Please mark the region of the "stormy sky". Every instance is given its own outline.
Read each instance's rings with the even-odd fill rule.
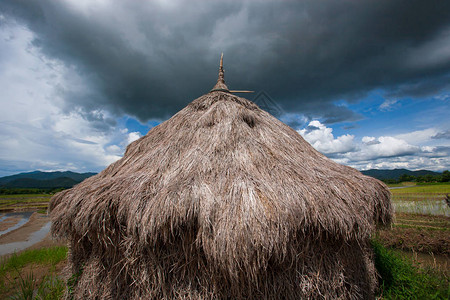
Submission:
[[[444,1],[220,1],[32,1],[2,0],[0,4],[0,81],[2,109],[0,123],[0,176],[33,169],[52,170],[98,171],[121,156],[128,142],[146,133],[150,128],[167,119],[194,99],[209,91],[216,81],[220,53],[224,52],[226,82],[231,89],[249,89],[257,93],[246,96],[252,101],[261,91],[281,110],[279,118],[296,129],[315,147],[333,159],[360,169],[405,167],[412,169],[424,168],[441,171],[449,168],[450,92],[450,1]]]

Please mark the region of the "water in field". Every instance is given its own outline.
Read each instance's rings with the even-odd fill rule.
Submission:
[[[7,233],[20,227],[26,223],[27,223],[29,219],[33,212],[13,212],[9,213],[6,213],[0,216],[0,222],[12,217],[18,217],[21,219],[16,224],[6,229],[7,230],[0,231],[0,236],[1,236]]]
[[[43,214],[32,215],[36,212],[30,212],[13,212],[0,214],[0,224],[2,228],[0,232],[0,256],[3,255],[12,253],[15,251],[21,251],[43,240],[49,232],[51,224],[49,217]]]
[[[47,235],[50,230],[51,224],[51,222],[47,222],[42,228],[35,232],[31,234],[31,235],[28,239],[24,241],[16,242],[0,245],[0,255],[10,254],[11,253],[25,249],[39,242]]]

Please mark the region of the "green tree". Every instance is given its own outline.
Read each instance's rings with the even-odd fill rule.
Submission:
[[[449,170],[445,170],[442,174],[442,182],[450,182],[450,174]]]
[[[410,175],[406,174],[402,174],[399,178],[399,182],[413,181],[415,180],[415,176]]]
[[[425,182],[425,177],[421,175],[420,175],[416,177],[416,182]]]
[[[428,174],[426,175],[425,176],[425,182],[433,182],[434,181],[434,177],[432,175]]]

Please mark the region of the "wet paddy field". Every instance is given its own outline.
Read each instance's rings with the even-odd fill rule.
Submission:
[[[44,240],[49,234],[51,224],[49,217],[45,214],[34,212],[10,212],[12,213],[0,214],[0,224],[3,230],[0,231],[0,256],[20,251],[30,247]]]

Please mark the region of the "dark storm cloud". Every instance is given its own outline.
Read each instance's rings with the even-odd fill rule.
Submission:
[[[332,104],[337,100],[356,101],[367,92],[376,88],[403,95],[440,90],[448,87],[447,77],[450,69],[450,58],[441,48],[449,45],[450,15],[450,1],[345,1],[223,2],[190,1],[166,7],[155,2],[145,4],[140,1],[116,2],[104,7],[98,6],[81,10],[61,1],[15,1],[0,2],[1,13],[7,18],[26,25],[36,35],[32,45],[39,48],[44,56],[60,60],[68,67],[73,68],[84,81],[85,87],[83,91],[61,88],[66,110],[77,109],[87,112],[99,109],[106,109],[115,114],[127,113],[143,120],[168,117],[192,100],[208,91],[215,84],[219,54],[225,52],[226,81],[231,89],[265,90],[286,111],[324,118],[325,123],[359,120],[362,117],[347,108]],[[398,90],[396,86],[421,87]],[[424,53],[433,53],[433,58],[424,57]],[[86,118],[98,118],[87,113]]]
[[[401,84],[394,88],[392,88],[390,92],[386,94],[386,98],[392,98],[417,97],[428,97],[433,96],[440,92],[450,92],[450,74],[445,74],[447,75],[438,76],[435,78],[421,78],[405,84]]]

